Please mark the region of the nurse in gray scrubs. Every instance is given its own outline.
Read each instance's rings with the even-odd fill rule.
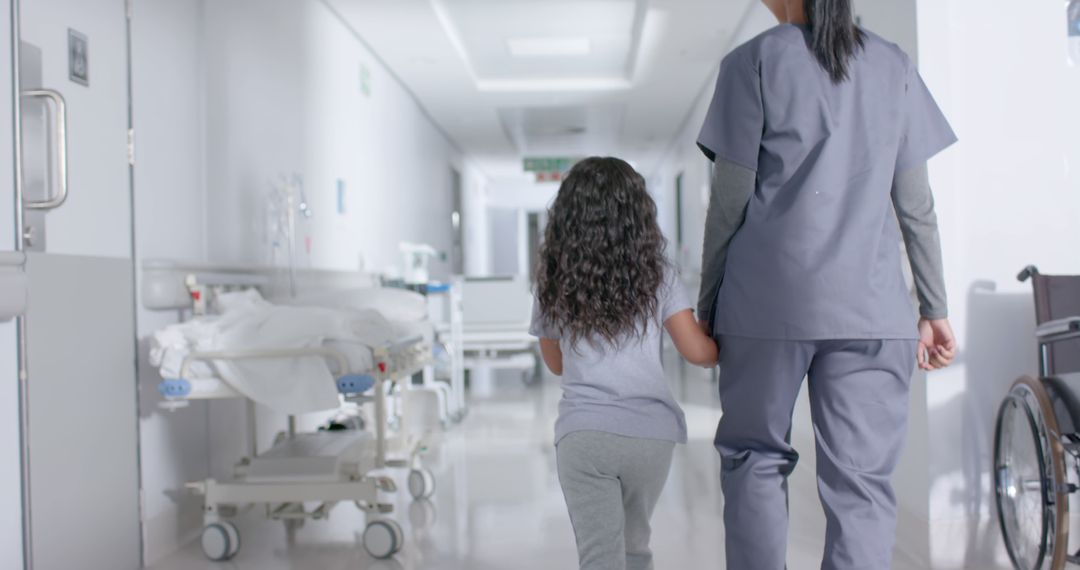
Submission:
[[[764,0],[782,23],[734,50],[723,61],[713,101],[697,143],[715,167],[706,226],[699,318],[721,344],[720,394],[723,412],[714,443],[721,456],[728,569],[780,570],[785,567],[788,520],[786,480],[799,458],[790,444],[791,413],[802,382],[807,378],[816,442],[819,495],[828,520],[822,569],[876,570],[890,568],[895,537],[896,507],[890,479],[904,445],[910,380],[916,364],[927,371],[948,366],[957,346],[948,322],[939,237],[925,162],[957,140],[909,57],[896,46],[855,25],[849,0]],[[901,266],[902,237],[915,278],[920,315],[915,313]]]

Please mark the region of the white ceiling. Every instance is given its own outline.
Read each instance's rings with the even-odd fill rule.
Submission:
[[[492,179],[523,180],[522,156],[578,156],[606,153],[626,157],[647,171],[661,158],[725,53],[750,0],[327,0],[417,97],[436,122]]]
[[[625,80],[636,32],[640,27],[635,20],[640,6],[636,0],[593,0],[532,2],[497,0],[435,0],[432,4],[441,15],[445,29],[451,30],[460,38],[462,58],[466,58],[476,79],[482,82],[507,79],[599,78]],[[536,40],[546,38],[576,43],[588,52],[582,55],[514,57],[507,41]]]

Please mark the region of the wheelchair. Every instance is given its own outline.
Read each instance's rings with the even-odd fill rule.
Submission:
[[[1061,570],[1069,563],[1080,564],[1080,551],[1069,552],[1069,498],[1080,489],[1080,276],[1059,276],[1043,275],[1030,265],[1018,275],[1020,281],[1033,280],[1040,370],[1038,378],[1024,376],[1014,382],[997,415],[994,443],[994,471],[997,513],[1005,546],[1016,570]]]

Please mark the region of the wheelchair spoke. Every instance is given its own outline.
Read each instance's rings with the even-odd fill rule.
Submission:
[[[1003,408],[997,452],[998,465],[996,474],[1003,529],[1011,552],[1019,568],[1034,570],[1043,560],[1045,545],[1044,538],[1049,507],[1046,491],[1050,483],[1044,470],[1042,445],[1040,435],[1030,420],[1024,403],[1018,399]]]
[[[1041,492],[1043,485],[1041,478],[1036,477],[1034,478],[1026,479],[1022,481],[1020,486],[1026,491],[1033,492]]]

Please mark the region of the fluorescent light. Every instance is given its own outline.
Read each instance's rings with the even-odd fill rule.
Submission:
[[[515,57],[552,57],[585,56],[591,52],[591,43],[589,38],[583,37],[579,38],[565,37],[543,37],[539,38],[511,38],[506,41],[510,52]]]
[[[481,79],[476,81],[477,89],[482,92],[516,93],[543,92],[596,92],[629,90],[633,85],[628,79],[616,77],[609,78],[599,77],[594,78],[510,79]]]

